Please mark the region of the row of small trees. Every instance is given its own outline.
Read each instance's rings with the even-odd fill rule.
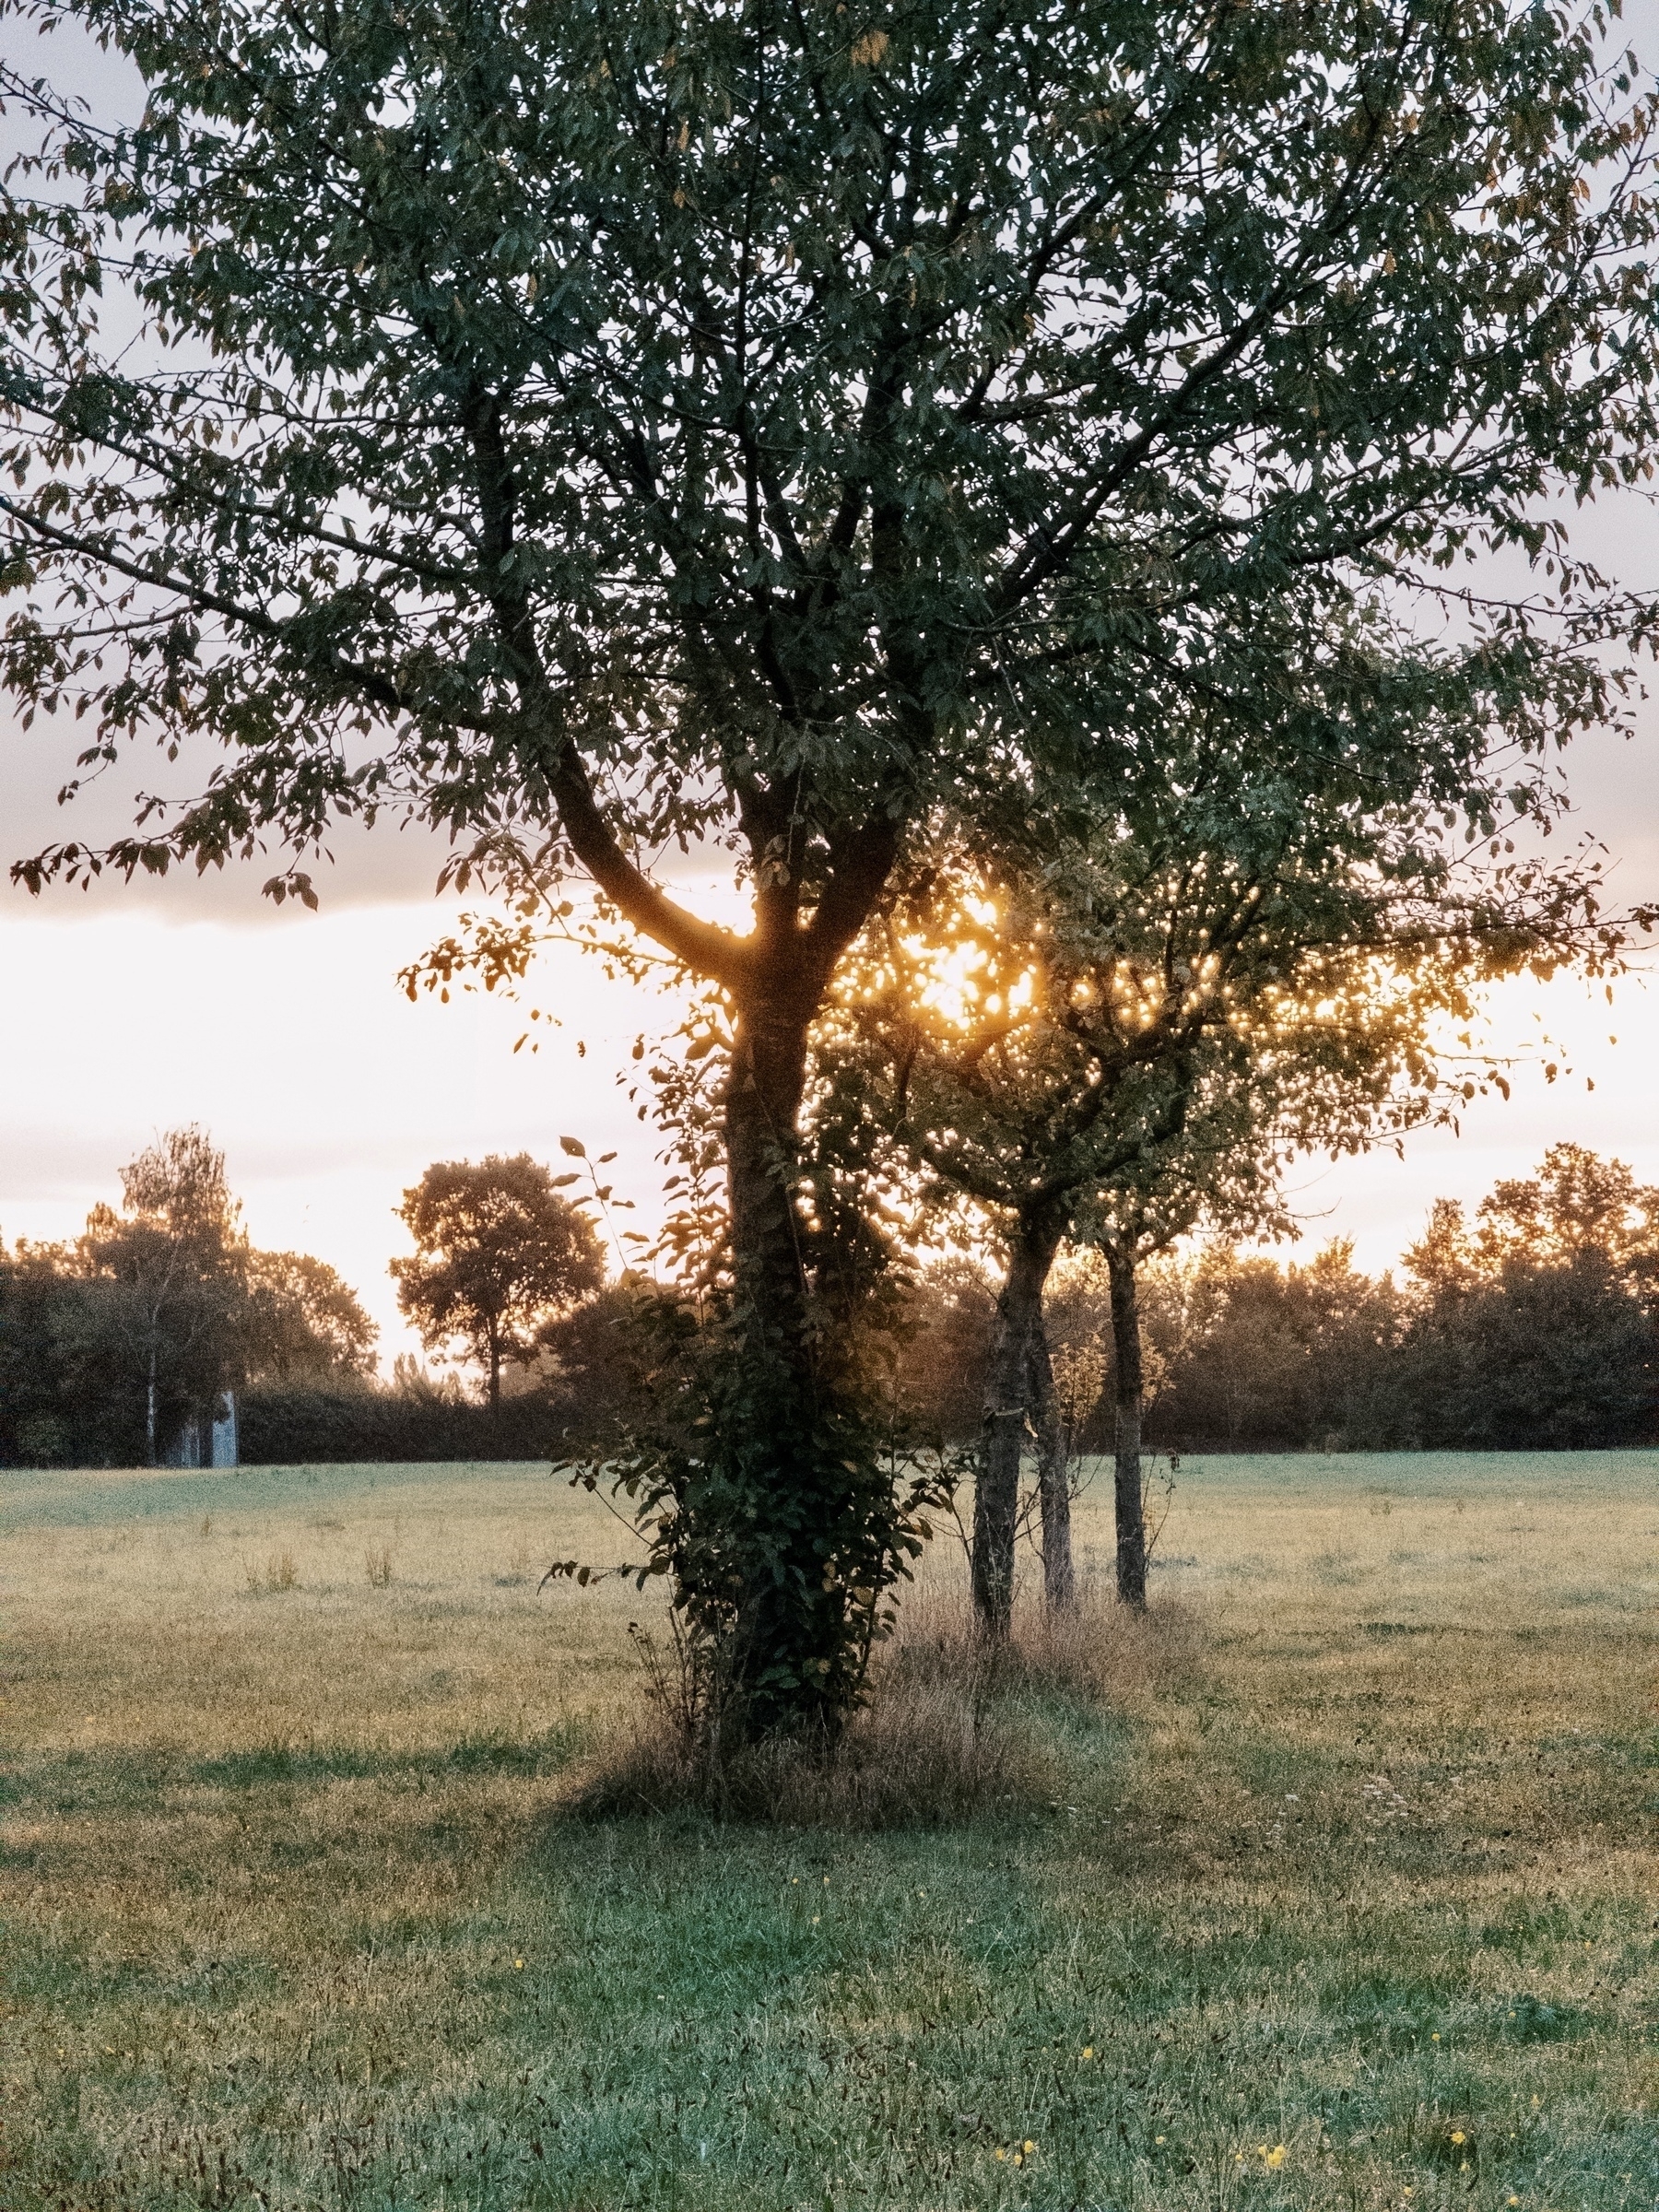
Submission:
[[[1654,100],[1601,11],[1396,0],[1147,9],[1140,0],[613,1],[535,12],[265,0],[226,13],[171,0],[52,0],[143,74],[143,117],[110,127],[7,70],[7,107],[39,124],[42,154],[14,168],[4,237],[6,683],[34,708],[89,715],[88,768],[138,734],[226,749],[198,797],[97,853],[72,840],[22,864],[23,879],[208,864],[282,840],[274,894],[314,897],[304,862],[335,816],[405,812],[460,841],[453,868],[562,913],[572,871],[595,885],[618,957],[665,959],[712,993],[706,1088],[670,1075],[656,1092],[693,1184],[718,1149],[724,1199],[712,1236],[688,1209],[680,1296],[660,1303],[664,1420],[620,1464],[681,1615],[747,1731],[836,1730],[920,1537],[921,1477],[895,1481],[877,1352],[896,1270],[885,1193],[928,1176],[1007,1231],[974,1550],[979,1619],[1006,1629],[1021,1437],[1043,1405],[1042,1282],[1065,1237],[1097,1222],[1128,1313],[1136,1262],[1190,1202],[1256,1208],[1277,1145],[1364,1142],[1447,1085],[1424,1024],[1490,974],[1618,956],[1591,872],[1535,860],[1558,809],[1546,756],[1579,728],[1612,719],[1656,613],[1577,557],[1562,517],[1598,488],[1643,481],[1659,449]],[[753,926],[706,919],[665,886],[657,855],[733,851]],[[968,916],[996,974],[971,1020],[934,1020]],[[1136,1585],[1134,1408],[1120,1440],[1121,1576]],[[480,958],[527,958],[497,931]]]
[[[1166,1452],[1568,1448],[1650,1442],[1659,1423],[1659,1192],[1639,1186],[1625,1165],[1563,1144],[1550,1149],[1536,1177],[1500,1182],[1468,1223],[1456,1201],[1438,1201],[1424,1235],[1406,1252],[1399,1276],[1369,1277],[1353,1268],[1350,1246],[1335,1242],[1301,1265],[1216,1244],[1144,1264],[1137,1283],[1147,1441]],[[996,1282],[979,1263],[963,1256],[937,1262],[924,1277],[907,1367],[918,1397],[943,1433],[967,1442],[978,1433],[982,1411],[979,1386],[995,1332]],[[1066,1448],[1089,1454],[1112,1449],[1117,1393],[1111,1267],[1099,1251],[1065,1253],[1052,1277],[1044,1318]]]

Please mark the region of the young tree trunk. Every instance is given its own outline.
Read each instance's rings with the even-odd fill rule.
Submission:
[[[1116,1535],[1116,1576],[1119,1599],[1139,1610],[1145,1608],[1147,1571],[1141,1439],[1144,1393],[1144,1374],[1134,1258],[1107,1245],[1115,1366],[1115,1437],[1114,1499]]]
[[[1052,1614],[1076,1610],[1077,1595],[1072,1546],[1067,1442],[1054,1388],[1052,1362],[1045,1327],[1040,1319],[1031,1347],[1031,1402],[1037,1438],[1045,1606]]]
[[[147,1465],[152,1467],[158,1465],[158,1349],[153,1340],[149,1348],[147,1397]]]
[[[500,1397],[500,1379],[501,1357],[499,1340],[492,1331],[488,1340],[489,1369],[488,1373],[488,1404],[492,1418],[499,1417]]]
[[[1014,1233],[1007,1274],[998,1299],[996,1328],[986,1382],[980,1471],[975,1491],[971,1570],[972,1604],[979,1632],[994,1641],[1004,1641],[1010,1631],[1020,1466],[1030,1403],[1032,1344],[1041,1325],[1042,1291],[1065,1226],[1051,1219],[1046,1211],[1021,1218]]]

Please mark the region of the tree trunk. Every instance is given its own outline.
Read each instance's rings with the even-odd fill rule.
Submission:
[[[1067,1442],[1056,1397],[1047,1333],[1040,1318],[1031,1347],[1031,1402],[1038,1445],[1039,1482],[1045,1606],[1052,1614],[1074,1611],[1077,1601],[1072,1546]]]
[[[806,1018],[790,1008],[751,1004],[739,1006],[724,1110],[734,1288],[732,1367],[721,1393],[718,1441],[725,1495],[737,1502],[730,1541],[736,1594],[732,1673],[741,1730],[752,1735],[834,1728],[847,1696],[843,1619],[848,1595],[837,1568],[846,1472],[842,1459],[825,1448],[835,1420],[815,1367],[801,1220],[796,1207],[797,1119],[804,1091],[807,1045]]]
[[[1134,1258],[1107,1246],[1115,1363],[1115,1449],[1114,1490],[1117,1590],[1120,1600],[1138,1609],[1145,1609],[1147,1566],[1141,1441],[1144,1394],[1144,1373]]]
[[[971,1572],[973,1608],[979,1632],[994,1641],[1004,1641],[1010,1631],[1019,1477],[1031,1392],[1031,1347],[1041,1324],[1042,1292],[1063,1230],[1044,1215],[1021,1219],[1014,1233],[1007,1275],[998,1298],[996,1329],[986,1383],[980,1471],[975,1492]]]
[[[147,1398],[147,1465],[154,1468],[158,1464],[158,1351],[153,1340],[149,1351]]]

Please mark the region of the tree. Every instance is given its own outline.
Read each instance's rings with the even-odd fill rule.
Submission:
[[[1169,1273],[1153,1281],[1154,1307],[1185,1309],[1173,1330],[1152,1432],[1172,1448],[1221,1450],[1394,1449],[1413,1441],[1413,1418],[1404,1347],[1409,1317],[1406,1301],[1387,1275],[1375,1281],[1353,1268],[1351,1245],[1338,1239],[1304,1265],[1281,1265],[1266,1254],[1241,1256],[1226,1242],[1212,1245],[1177,1278]]]
[[[80,1285],[74,1276],[73,1254],[62,1247],[20,1241],[9,1254],[0,1240],[0,1461],[31,1466],[72,1463],[79,1438],[69,1403],[70,1348],[78,1331]]]
[[[414,1322],[428,1350],[461,1343],[465,1356],[485,1368],[491,1413],[500,1409],[501,1361],[534,1361],[541,1330],[601,1286],[605,1270],[597,1234],[579,1206],[559,1194],[549,1169],[523,1153],[508,1158],[490,1155],[481,1162],[433,1162],[418,1184],[406,1191],[399,1213],[417,1242],[415,1254],[391,1262],[401,1310]]]
[[[1431,1441],[1477,1447],[1571,1446],[1646,1441],[1652,1433],[1659,1361],[1653,1324],[1659,1277],[1659,1189],[1639,1185],[1628,1165],[1570,1142],[1549,1147],[1535,1178],[1500,1180],[1477,1206],[1472,1232],[1458,1201],[1437,1200],[1424,1237],[1403,1256],[1416,1296],[1407,1351],[1416,1433]]]
[[[1494,1280],[1510,1263],[1563,1265],[1593,1251],[1633,1288],[1653,1287],[1659,1278],[1659,1187],[1639,1185],[1626,1162],[1604,1159],[1586,1147],[1565,1141],[1548,1147],[1536,1178],[1500,1180],[1478,1206],[1472,1238],[1458,1201],[1437,1200],[1425,1238],[1405,1254],[1408,1272],[1425,1288],[1461,1287],[1472,1281]]]
[[[239,1378],[247,1253],[239,1204],[229,1193],[223,1155],[201,1128],[192,1124],[167,1133],[122,1169],[123,1204],[120,1212],[102,1203],[92,1210],[77,1249],[81,1273],[105,1293],[86,1305],[78,1348],[82,1366],[104,1367],[117,1391],[137,1385],[143,1394],[146,1460],[156,1465],[165,1432],[187,1418],[208,1411]]]
[[[1353,1150],[1460,1102],[1476,1078],[1429,1042],[1433,1018],[1473,1018],[1475,986],[1494,975],[1579,957],[1594,971],[1610,957],[1593,874],[1456,859],[1425,802],[1454,793],[1477,813],[1489,797],[1489,732],[1430,714],[1374,651],[1355,670],[1340,635],[1303,660],[1288,698],[1213,682],[1201,708],[1169,707],[1161,743],[1170,779],[1129,778],[1117,806],[1083,829],[1018,808],[994,839],[979,825],[938,821],[927,860],[901,880],[842,989],[839,1027],[823,1027],[819,1051],[861,1065],[875,1112],[939,1194],[987,1208],[1006,1256],[985,1394],[983,1457],[975,1494],[974,1606],[982,1629],[998,1637],[1009,1629],[1021,1459],[1028,1430],[1037,1429],[1048,1596],[1064,1604],[1071,1586],[1068,1506],[1042,1327],[1043,1289],[1063,1241],[1079,1232],[1100,1241],[1113,1274],[1120,1594],[1145,1602],[1135,1265],[1205,1219],[1237,1234],[1279,1227],[1274,1171],[1295,1149]],[[1371,745],[1359,769],[1347,719],[1368,702]]]
[[[884,1477],[818,1360],[794,1222],[809,1026],[912,827],[943,793],[994,789],[1028,758],[1088,779],[1194,635],[1250,627],[1294,579],[1335,606],[1378,591],[1440,633],[1449,606],[1471,631],[1462,672],[1541,741],[1603,712],[1616,680],[1594,649],[1644,628],[1571,553],[1547,501],[1639,471],[1654,431],[1647,101],[1590,15],[1425,0],[1148,10],[1135,0],[921,0],[770,9],[744,0],[601,0],[538,13],[331,0],[206,10],[177,0],[35,0],[121,48],[147,81],[142,122],[106,131],[11,69],[4,87],[47,135],[39,190],[7,212],[7,683],[34,707],[91,712],[90,766],[138,732],[229,749],[198,799],[96,853],[73,840],[24,865],[23,877],[217,863],[270,832],[290,848],[273,889],[314,896],[300,862],[335,815],[406,809],[462,839],[456,871],[540,883],[580,867],[629,925],[724,993],[732,1015],[725,1107],[736,1383],[721,1426],[756,1726],[831,1724],[852,1688],[853,1602],[822,1572],[843,1530],[877,1512]],[[753,902],[747,935],[700,917],[660,888],[644,857],[697,837],[733,844]],[[1453,584],[1451,564],[1488,545],[1553,564],[1552,596]]]
[[[245,1363],[249,1381],[268,1382],[367,1380],[377,1369],[373,1347],[379,1332],[354,1292],[331,1265],[306,1253],[250,1252],[247,1256],[248,1309],[245,1320]]]

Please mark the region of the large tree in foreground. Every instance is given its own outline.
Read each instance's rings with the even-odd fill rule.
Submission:
[[[757,1727],[833,1718],[856,1679],[838,1531],[879,1523],[884,1479],[817,1365],[795,1217],[795,1145],[809,1023],[920,809],[1033,759],[1086,780],[1128,726],[1149,672],[1180,672],[1189,638],[1241,625],[1291,577],[1332,601],[1377,589],[1441,623],[1465,548],[1556,559],[1552,599],[1463,597],[1472,658],[1540,736],[1598,710],[1606,680],[1590,646],[1625,618],[1559,543],[1547,503],[1641,466],[1653,428],[1647,108],[1599,24],[1500,0],[1253,0],[1157,10],[1137,0],[582,0],[559,7],[462,0],[30,0],[12,16],[74,18],[131,56],[147,88],[141,121],[108,129],[7,72],[6,98],[40,116],[49,157],[7,207],[6,682],[31,702],[90,713],[89,766],[135,735],[229,749],[198,800],[95,855],[73,841],[27,865],[25,877],[218,861],[267,835],[296,848],[274,885],[310,895],[300,861],[335,816],[403,809],[453,830],[464,866],[584,870],[626,921],[725,993],[735,1026],[725,1110],[737,1366],[721,1427],[744,1692]],[[699,917],[661,888],[654,857],[694,838],[728,841],[752,896],[747,933]]]

